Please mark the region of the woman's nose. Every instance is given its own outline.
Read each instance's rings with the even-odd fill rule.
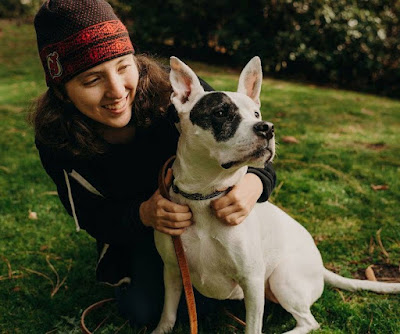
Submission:
[[[125,95],[125,82],[122,77],[117,75],[112,75],[114,76],[109,77],[105,93],[106,97],[113,99],[120,99],[124,97]]]

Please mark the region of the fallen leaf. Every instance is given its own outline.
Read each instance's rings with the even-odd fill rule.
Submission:
[[[389,255],[383,245],[380,234],[381,234],[382,228],[380,229],[376,232],[376,237],[378,244],[380,247],[382,252],[385,256],[387,261],[389,261]]]
[[[292,136],[285,136],[281,138],[281,141],[285,143],[294,144],[298,144],[299,142],[299,140]]]
[[[4,166],[0,166],[0,170],[2,170],[7,173],[10,173],[10,169]]]
[[[373,238],[371,235],[370,239],[369,250],[369,254],[372,255],[374,251],[375,247],[375,243]]]
[[[369,265],[365,271],[365,274],[366,278],[370,281],[377,281],[373,268],[373,265]]]
[[[389,186],[387,185],[371,185],[371,188],[375,191],[384,190],[388,190],[389,188]]]
[[[22,289],[18,286],[15,286],[12,291],[14,292],[18,292]]]
[[[48,249],[50,247],[46,245],[42,245],[40,248],[40,251],[44,251]]]
[[[37,220],[38,218],[37,213],[30,210],[29,209],[29,213],[28,218],[32,220]]]

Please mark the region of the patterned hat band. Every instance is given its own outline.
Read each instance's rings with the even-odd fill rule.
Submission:
[[[70,36],[66,39],[56,43],[48,45],[40,51],[40,56],[46,75],[46,81],[48,86],[55,84],[63,84],[77,75],[101,63],[127,54],[135,53],[127,30],[120,20],[109,20],[88,27]]]

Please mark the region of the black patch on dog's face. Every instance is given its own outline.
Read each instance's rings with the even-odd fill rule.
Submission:
[[[233,102],[227,95],[221,92],[214,92],[206,95],[197,102],[190,113],[190,118],[191,122],[206,130],[211,130],[217,142],[226,141],[233,137],[238,128],[242,118],[238,111],[238,107]]]

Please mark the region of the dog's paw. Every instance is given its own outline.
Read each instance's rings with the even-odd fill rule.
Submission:
[[[174,324],[175,323],[169,324],[163,324],[159,323],[157,327],[151,334],[163,334],[170,333],[172,331]]]

